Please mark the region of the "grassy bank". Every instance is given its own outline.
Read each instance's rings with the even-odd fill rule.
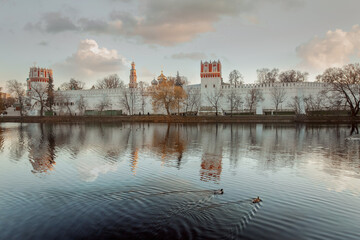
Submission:
[[[264,115],[232,116],[149,116],[145,115],[143,116],[67,116],[43,116],[45,117],[33,116],[20,117],[16,116],[5,116],[0,118],[0,122],[13,122],[36,123],[67,123],[90,122],[140,122],[163,123],[297,123],[295,122],[304,123],[350,123],[351,121],[350,117],[346,116],[270,116]],[[356,122],[360,122],[360,117],[356,118]]]

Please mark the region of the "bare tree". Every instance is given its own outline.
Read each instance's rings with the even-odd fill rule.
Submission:
[[[23,116],[24,114],[25,96],[25,90],[24,85],[19,82],[16,80],[8,80],[7,83],[7,88],[10,93],[14,96],[15,100],[19,103],[20,107],[20,115]]]
[[[289,70],[287,71],[281,72],[279,76],[279,81],[282,82],[286,83],[293,82],[304,82],[306,81],[309,74],[307,72],[303,72],[295,70]]]
[[[137,100],[136,89],[132,88],[123,88],[122,91],[122,95],[120,98],[120,105],[121,105],[128,111],[129,115],[133,115],[134,113],[136,102]]]
[[[140,102],[141,110],[143,115],[145,114],[146,98],[148,94],[147,93],[145,83],[141,82],[139,82],[139,86]]]
[[[221,103],[220,103],[222,96],[223,98],[223,93],[222,89],[217,89],[219,90],[214,89],[214,91],[210,91],[212,92],[206,94],[207,101],[208,101],[211,106],[215,109],[216,113],[216,115],[218,115],[218,111],[221,106]]]
[[[107,108],[111,107],[112,105],[112,104],[109,98],[105,95],[104,95],[102,99],[100,101],[96,106],[97,108],[100,112],[101,113]]]
[[[257,82],[261,84],[264,83],[274,83],[278,81],[279,71],[279,69],[275,68],[274,68],[271,70],[267,68],[263,68],[261,69],[257,69]]]
[[[238,109],[240,106],[240,105],[242,102],[241,96],[236,89],[232,89],[227,93],[226,98],[227,100],[230,105],[231,116],[233,115],[233,111]]]
[[[69,90],[80,90],[84,89],[85,83],[81,81],[77,80],[73,78],[71,78],[69,82],[63,83],[60,87],[60,89],[64,91]]]
[[[60,111],[65,108],[68,115],[72,116],[73,115],[71,106],[75,105],[74,104],[71,100],[71,96],[68,95],[63,93],[57,92],[55,96],[55,97],[57,104],[58,106],[59,104]]]
[[[121,81],[117,74],[114,74],[110,75],[101,80],[98,81],[95,87],[98,89],[108,89],[124,87],[124,85],[123,81]]]
[[[322,75],[317,77],[317,79],[328,84],[329,92],[332,92],[334,96],[342,99],[350,109],[352,117],[356,117],[359,112],[360,106],[360,90],[359,86],[360,82],[360,63],[350,64],[346,65],[341,68],[330,68],[326,69]]]
[[[197,113],[200,104],[201,97],[200,90],[200,89],[193,89],[189,90],[186,96],[185,105],[185,110],[186,112],[190,111],[191,113],[195,108]]]
[[[235,87],[239,85],[243,84],[243,77],[241,73],[237,70],[232,70],[234,71],[230,72],[229,76],[229,80],[230,84],[235,86]]]
[[[47,87],[45,84],[39,83],[34,83],[36,84],[32,84],[32,90],[31,99],[34,100],[34,103],[32,107],[33,108],[38,105],[40,105],[40,116],[43,116],[44,112],[44,109],[46,106],[47,91]]]
[[[76,101],[76,105],[79,111],[82,115],[84,114],[88,105],[88,103],[85,99],[83,95],[80,95],[79,99]]]
[[[321,110],[325,107],[326,93],[323,91],[322,91],[315,97],[311,94],[304,98],[305,110],[308,111],[316,111]]]
[[[250,112],[253,112],[254,107],[260,102],[264,100],[262,92],[258,89],[254,88],[250,89],[249,89],[246,95],[245,100],[247,106]]]
[[[278,111],[279,105],[283,103],[286,99],[286,92],[283,88],[275,86],[271,89],[270,93],[274,106],[275,106],[275,110]]]
[[[301,101],[299,97],[298,96],[294,96],[296,97],[293,97],[291,102],[288,103],[288,107],[292,108],[295,112],[295,114],[300,114],[301,112]]]
[[[60,91],[56,91],[54,94],[55,107],[58,112],[58,115],[61,115],[63,111],[64,107],[65,109],[64,98],[63,100],[64,96],[63,95]]]

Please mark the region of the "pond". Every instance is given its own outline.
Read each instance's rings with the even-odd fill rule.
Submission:
[[[29,124],[1,123],[0,128],[0,239],[240,239],[360,239],[360,140],[345,140],[351,133],[348,125],[303,125],[239,124],[159,124],[137,123],[107,124]],[[252,199],[258,196],[263,200],[259,203],[252,203]],[[225,194],[215,194],[217,189],[223,189]]]

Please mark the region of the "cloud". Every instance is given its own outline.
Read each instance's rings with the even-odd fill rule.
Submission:
[[[324,70],[325,68],[342,66],[350,61],[350,58],[356,54],[360,55],[360,29],[359,25],[354,25],[351,30],[347,32],[338,28],[334,31],[328,31],[323,38],[316,37],[308,42],[299,46],[296,50],[298,55],[302,60],[300,64],[303,67],[308,68],[314,70]]]
[[[179,60],[183,59],[198,60],[202,60],[207,58],[206,54],[205,54],[201,52],[194,52],[190,53],[179,53],[171,55],[171,58],[174,59],[179,59]]]
[[[63,71],[66,71],[76,76],[92,76],[98,73],[112,73],[123,69],[127,63],[125,58],[119,55],[116,50],[110,50],[106,48],[100,48],[96,41],[91,39],[81,40],[76,53],[66,59],[63,63],[56,64],[56,67]]]
[[[42,41],[38,43],[40,46],[48,46],[49,42],[45,41]]]
[[[148,79],[148,82],[152,80],[156,75],[157,77],[156,73],[155,73],[151,71],[147,68],[146,67],[142,67],[138,72],[138,76],[144,81],[147,81]]]
[[[139,16],[135,17],[117,14],[112,14],[112,20],[120,20],[123,24],[123,33],[130,36],[135,36],[139,38],[143,41],[150,44],[167,45],[174,45],[180,43],[191,41],[199,34],[207,32],[215,31],[213,24],[225,16],[236,16],[242,11],[251,8],[251,4],[247,1],[233,0],[221,1],[223,0],[184,0],[180,1],[174,0],[154,0],[152,1],[142,1],[140,5]]]
[[[51,33],[57,33],[67,31],[74,31],[78,29],[78,27],[74,24],[70,18],[64,16],[59,12],[51,12],[44,14],[41,19],[41,20],[35,23],[30,23],[26,24],[25,29],[28,30],[36,30]]]
[[[200,34],[215,31],[215,23],[227,17],[233,17],[255,11],[259,5],[268,4],[277,4],[289,8],[299,7],[304,0],[213,0],[156,0],[148,1],[140,0],[139,9],[139,16],[135,17],[126,15],[112,14],[112,20],[119,20],[123,23],[122,28],[123,33],[129,36],[135,36],[147,43],[168,46],[190,41],[195,38]],[[254,17],[249,20],[253,23],[256,19]]]
[[[25,27],[30,30],[36,29],[50,33],[55,33],[65,31],[80,31],[98,34],[107,34],[116,36],[129,37],[134,38],[146,43],[167,46],[191,41],[200,34],[215,31],[215,24],[224,18],[235,17],[239,15],[250,16],[243,18],[254,24],[258,24],[258,19],[251,14],[262,5],[267,4],[276,4],[288,8],[296,8],[304,0],[197,0],[150,0],[127,1],[136,9],[130,13],[123,11],[114,11],[109,14],[108,19],[92,19],[85,17],[72,20],[57,12],[48,13],[38,22],[34,24],[28,23]]]

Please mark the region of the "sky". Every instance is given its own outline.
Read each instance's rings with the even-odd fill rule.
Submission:
[[[53,69],[55,87],[74,78],[85,82],[85,87],[89,88],[102,78],[116,72],[125,83],[129,82],[130,62],[135,61],[139,81],[149,82],[163,71],[166,76],[175,76],[177,71],[182,75],[187,77],[190,83],[200,83],[200,61],[220,60],[223,67],[222,71],[224,82],[228,81],[229,73],[235,69],[242,73],[245,83],[253,83],[257,80],[256,70],[262,68],[278,68],[282,71],[293,69],[310,72],[309,81],[313,81],[326,67],[341,66],[348,63],[360,62],[360,18],[358,12],[360,1],[356,0],[180,0],[56,0],[0,0],[0,87],[5,87],[7,80],[14,79],[25,82],[31,66],[35,66]]]

